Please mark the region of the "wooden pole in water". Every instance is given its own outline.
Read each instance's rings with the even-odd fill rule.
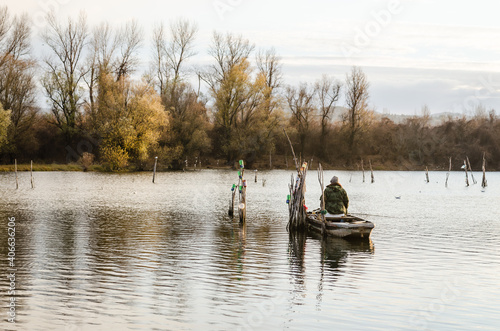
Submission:
[[[157,166],[157,161],[158,157],[156,155],[155,160],[153,172],[153,177],[152,182],[155,183],[156,170]]]
[[[363,184],[365,181],[365,174],[364,169],[363,160],[361,160],[361,166],[363,177]]]
[[[452,159],[453,158],[449,157],[449,169],[446,176],[445,187],[448,187],[448,181],[449,175],[451,171],[452,167]]]
[[[255,173],[255,177],[254,182],[257,183],[257,174],[258,170],[256,168]]]
[[[369,160],[370,169],[371,173],[371,183],[374,183],[374,175],[372,165],[371,160]]]
[[[322,194],[321,197],[321,209],[320,214],[321,212],[322,227],[321,231],[323,236],[327,235],[326,234],[326,221],[325,214],[326,212],[325,207],[324,186],[324,176],[323,169],[321,163],[319,163],[318,172],[318,178],[320,185]]]
[[[426,167],[426,181],[428,184],[430,180],[429,179],[428,167]]]
[[[239,205],[238,207],[240,223],[244,223],[246,219],[246,189],[247,185],[246,180],[243,179],[244,173],[244,161],[240,159],[239,164],[240,169],[239,174]]]
[[[468,188],[469,184],[468,173],[467,169],[467,165],[466,160],[464,160],[464,164],[463,167],[465,171],[465,179],[466,185]]]
[[[483,173],[482,182],[482,186],[484,189],[487,185],[487,183],[485,175],[485,162],[486,162],[485,158],[485,154],[483,151],[483,160],[482,169]]]
[[[34,189],[34,185],[33,172],[33,161],[31,160],[30,170],[31,180],[31,188]]]
[[[233,184],[231,189],[232,193],[232,197],[230,201],[228,213],[229,216],[233,216],[234,214],[234,205],[236,189],[236,185],[234,184]]]
[[[16,189],[18,189],[18,181],[17,166],[17,159],[15,159],[15,173],[16,185]]]
[[[474,177],[472,169],[470,163],[468,156],[466,156],[467,164],[469,171],[470,171],[472,180],[473,180],[473,184],[477,184],[477,182]]]

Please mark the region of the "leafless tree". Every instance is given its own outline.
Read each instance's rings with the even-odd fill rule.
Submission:
[[[309,133],[309,128],[312,121],[315,110],[314,99],[316,93],[315,89],[310,87],[307,83],[300,83],[298,89],[289,85],[286,89],[285,96],[290,110],[292,114],[292,124],[296,126],[298,131],[300,142],[300,149],[301,155],[304,155],[306,140]]]
[[[336,104],[339,99],[342,85],[339,81],[337,81],[333,78],[323,74],[323,77],[315,83],[315,89],[317,93],[318,105],[318,110],[320,118],[320,127],[321,125],[320,139],[321,153],[323,153],[325,144],[325,140],[328,133],[328,125],[332,118],[333,112],[334,114]]]
[[[180,19],[173,22],[170,26],[170,35],[168,35],[163,24],[155,26],[153,32],[153,68],[160,93],[163,97],[169,89],[172,97],[176,94],[177,86],[181,82],[184,69],[184,65],[187,60],[196,54],[194,50],[194,42],[198,29],[197,25],[189,21]]]
[[[115,60],[113,65],[117,81],[119,81],[121,77],[131,74],[135,69],[139,63],[137,53],[142,44],[143,36],[143,32],[136,20],[133,20],[128,22],[122,27],[117,35],[119,54],[118,58]]]
[[[57,19],[53,12],[46,16],[48,26],[42,35],[42,39],[49,49],[51,54],[45,59],[46,74],[42,81],[42,84],[46,93],[52,104],[51,110],[55,118],[55,123],[64,133],[69,143],[75,133],[77,117],[81,103],[82,93],[80,84],[83,82],[83,78],[86,73],[82,64],[82,57],[88,35],[88,30],[85,13],[81,13],[77,19],[68,18],[67,24],[61,24]]]
[[[30,39],[31,35],[30,20],[27,14],[25,14],[11,18],[7,6],[0,7],[0,69],[10,59],[16,60],[28,54],[30,50]]]
[[[353,67],[350,74],[346,74],[346,88],[345,95],[347,111],[343,118],[347,128],[347,141],[351,157],[354,155],[354,149],[356,140],[362,128],[363,122],[368,113],[369,85],[366,76],[361,69],[357,67]]]

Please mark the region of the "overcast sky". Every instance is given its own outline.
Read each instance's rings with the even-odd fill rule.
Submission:
[[[500,111],[500,21],[498,17],[498,2],[481,0],[472,2],[416,0],[300,0],[191,0],[177,1],[143,0],[139,1],[119,0],[0,0],[0,4],[7,4],[11,13],[29,12],[36,32],[43,28],[43,17],[52,7],[61,18],[74,16],[84,9],[91,25],[104,21],[119,25],[131,19],[137,19],[148,36],[155,22],[168,22],[177,18],[186,18],[196,22],[200,28],[197,40],[198,55],[190,61],[192,65],[208,62],[207,47],[214,30],[239,34],[248,39],[259,48],[275,47],[282,59],[286,84],[296,84],[300,81],[312,82],[325,73],[342,80],[353,65],[360,66],[366,74],[370,83],[370,103],[377,111],[398,114],[419,114],[423,105],[428,105],[432,113],[449,112],[472,113],[478,104]],[[36,55],[43,52],[37,43]],[[144,52],[149,49],[146,42]]]

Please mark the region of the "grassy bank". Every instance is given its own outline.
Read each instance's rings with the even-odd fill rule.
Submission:
[[[83,171],[82,165],[74,164],[39,164],[33,163],[33,171]],[[12,172],[15,170],[15,166],[13,164],[9,165],[0,165],[0,172]],[[18,171],[30,171],[30,164],[18,164],[17,167]],[[105,171],[100,165],[94,165],[89,167],[88,171]]]

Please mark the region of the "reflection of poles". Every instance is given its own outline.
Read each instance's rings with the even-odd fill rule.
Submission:
[[[371,183],[374,183],[374,174],[372,165],[371,160],[369,160],[369,164],[371,173]]]
[[[485,162],[486,162],[485,158],[485,154],[483,151],[483,160],[482,169],[483,173],[482,182],[482,186],[484,189],[487,185],[487,181],[485,175]]]
[[[33,161],[31,160],[30,168],[31,184],[31,188],[34,189],[34,185],[33,172]]]
[[[453,158],[449,157],[449,169],[446,175],[445,187],[448,187],[448,181],[449,175],[451,171],[452,167],[452,159]]]
[[[18,180],[17,165],[17,159],[15,159],[15,173],[16,185],[16,189],[18,189]]]
[[[477,182],[474,177],[473,174],[472,170],[468,156],[466,156],[467,164],[469,170],[471,174],[471,177],[473,181],[473,184],[477,184]]]
[[[365,174],[364,169],[363,160],[361,160],[361,166],[363,177],[363,184],[365,181]]]
[[[322,227],[321,231],[323,236],[326,235],[326,223],[325,214],[326,212],[325,207],[324,186],[324,176],[323,169],[321,163],[319,163],[318,168],[318,178],[320,185],[322,194],[321,199],[321,213],[320,211],[322,223]]]

